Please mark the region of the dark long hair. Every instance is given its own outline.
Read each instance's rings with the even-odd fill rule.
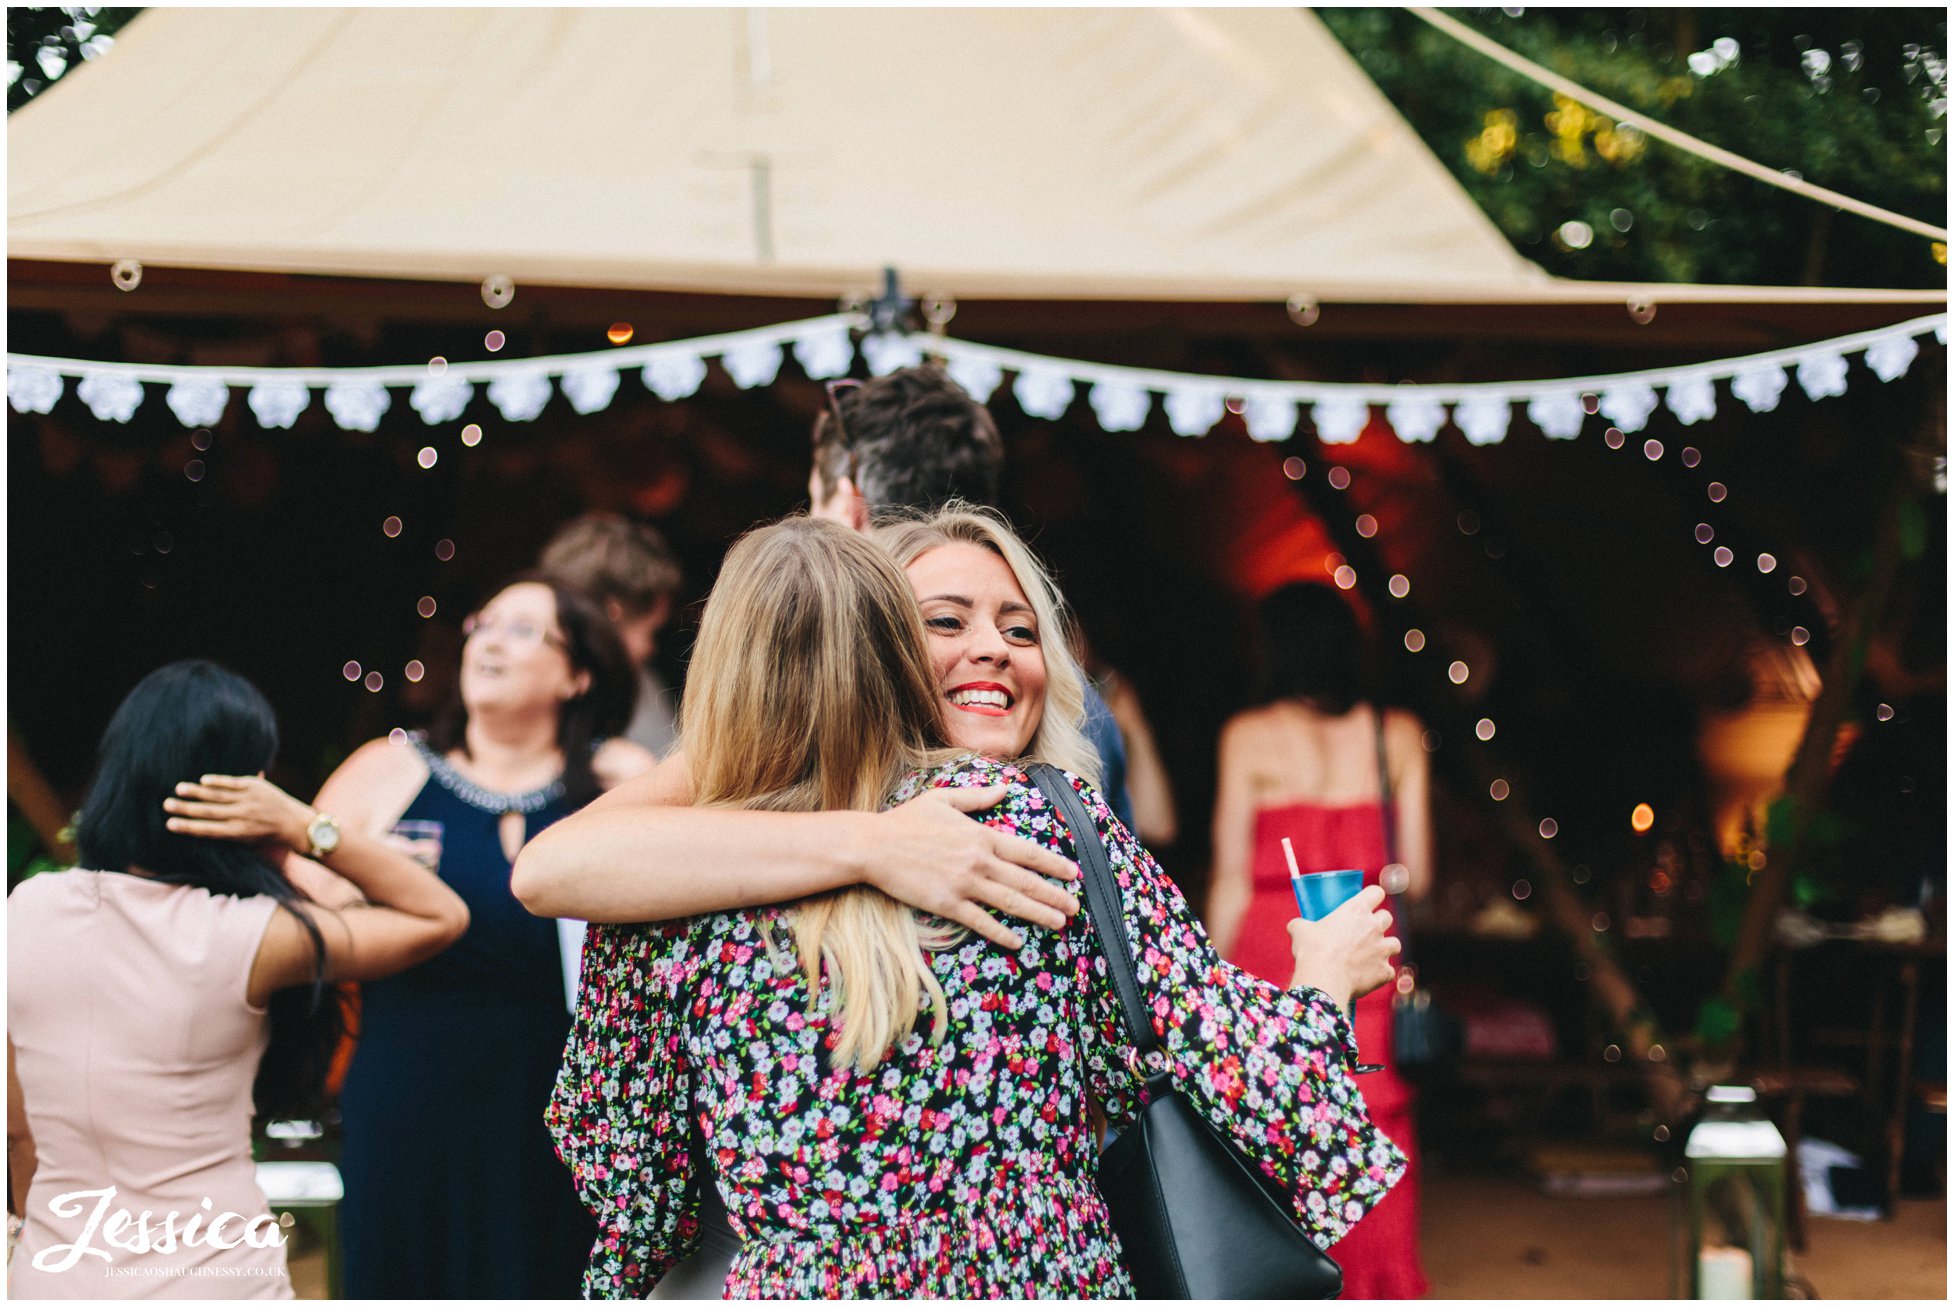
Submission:
[[[1281,587],[1262,600],[1256,610],[1260,631],[1264,697],[1269,700],[1299,697],[1326,714],[1339,716],[1371,697],[1364,633],[1354,610],[1338,591],[1322,584],[1296,583]]]
[[[558,716],[557,744],[564,757],[563,779],[567,801],[577,807],[596,797],[600,788],[591,765],[595,744],[622,732],[629,723],[636,703],[637,683],[616,629],[596,603],[558,577],[539,571],[525,571],[509,578],[489,592],[490,599],[517,584],[541,584],[552,591],[571,669],[590,674],[586,692],[561,704]],[[458,749],[466,753],[467,708],[461,700],[458,685],[450,704],[429,731],[429,743],[438,753]]]
[[[322,1106],[327,1071],[344,1026],[338,991],[325,983],[325,943],[304,896],[252,845],[170,832],[163,804],[178,784],[208,774],[253,775],[269,767],[278,745],[277,724],[268,702],[250,682],[206,660],[174,662],[149,674],[127,695],[109,723],[76,831],[81,865],[111,871],[139,870],[153,879],[235,897],[270,896],[298,918],[315,947],[313,984],[281,990],[270,1001],[270,1039],[253,1087],[258,1114],[268,1117],[308,1114]]]

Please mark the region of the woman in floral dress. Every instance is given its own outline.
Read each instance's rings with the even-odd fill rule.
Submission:
[[[559,1149],[601,1228],[585,1288],[594,1297],[642,1296],[695,1241],[700,1186],[716,1183],[742,1244],[725,1287],[727,1297],[1128,1297],[1132,1291],[1095,1182],[1097,1142],[1086,1104],[1097,1101],[1114,1129],[1130,1119],[1144,1090],[1088,917],[1026,925],[1015,952],[859,885],[787,906],[725,912],[662,925],[594,928],[587,946],[582,1004],[549,1114]],[[929,661],[913,600],[885,556],[837,527],[797,519],[749,536],[729,556],[703,624],[686,705],[685,740],[698,802],[707,808],[872,810],[941,786],[1001,795],[986,823],[1069,856],[1072,834],[1015,766],[928,750],[943,734],[941,671]],[[1110,814],[1090,783],[1076,778],[1122,886],[1126,938],[1181,1090],[1294,1198],[1296,1216],[1322,1245],[1333,1243],[1396,1182],[1402,1158],[1370,1124],[1349,1072],[1343,1002],[1389,980],[1392,950],[1374,889],[1321,923],[1297,923],[1295,989],[1285,992],[1221,963],[1171,882]],[[1048,602],[993,556],[1001,574],[985,577],[972,557],[953,595],[973,626],[1003,619],[1011,653],[985,654],[986,688],[957,696],[1022,729],[1008,753],[1024,752],[1053,677],[1076,676]]]

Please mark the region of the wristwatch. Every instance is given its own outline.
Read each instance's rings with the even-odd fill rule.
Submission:
[[[308,856],[315,860],[320,860],[331,855],[341,844],[341,832],[337,820],[329,814],[316,811],[306,828],[306,837],[309,845]]]

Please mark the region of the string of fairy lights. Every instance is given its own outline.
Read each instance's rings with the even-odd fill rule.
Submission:
[[[1722,571],[1738,565],[1737,551],[1721,542],[1713,519],[1731,497],[1725,480],[1708,480],[1700,486],[1709,506],[1692,529],[1693,542],[1707,550],[1710,565]],[[1810,586],[1804,577],[1782,566],[1778,554],[1761,549],[1750,561],[1761,576],[1783,574],[1785,593],[1794,599],[1806,595]],[[1334,586],[1346,591],[1358,589],[1362,580],[1356,568],[1338,552],[1325,557],[1324,568]],[[1395,622],[1404,651],[1414,655],[1436,648],[1420,625]],[[1399,605],[1410,600],[1412,581],[1403,571],[1390,571],[1382,592]],[[1646,835],[1656,826],[1656,811],[1651,803],[1636,803],[1628,818],[1635,835]],[[1349,520],[1349,530],[1368,541],[1379,535],[1379,519],[1370,511],[1357,511]],[[1675,462],[1688,472],[1709,475],[1701,449],[1687,444],[1676,451]],[[1443,675],[1453,688],[1466,685],[1473,671],[1464,657],[1447,660]],[[1333,490],[1349,493],[1356,481],[1349,467],[1332,463],[1324,479]],[[1475,720],[1471,733],[1480,744],[1489,744],[1500,733],[1496,720],[1484,714]],[[1650,463],[1659,463],[1670,453],[1663,441],[1651,435],[1641,442],[1639,452]],[[1606,910],[1596,910],[1588,922],[1600,947],[1615,924]],[[1515,787],[1500,774],[1488,784],[1488,798],[1502,804],[1513,797]],[[1283,474],[1292,482],[1302,481],[1309,471],[1302,457],[1290,454],[1281,463]],[[1612,423],[1604,429],[1602,442],[1610,451],[1621,451],[1631,444],[1625,432]],[[1535,828],[1541,841],[1555,840],[1563,831],[1556,816],[1541,815]],[[1802,623],[1776,631],[1794,647],[1804,648],[1813,635]],[[1478,514],[1468,507],[1459,514],[1457,525],[1462,536],[1478,536],[1481,527]],[[1676,888],[1676,878],[1658,866],[1651,885],[1659,897]],[[1533,887],[1525,876],[1513,878],[1508,889],[1516,903],[1530,899]],[[1753,846],[1744,852],[1752,875],[1764,866],[1764,850]],[[1610,1042],[1599,1053],[1604,1063],[1618,1063],[1624,1055],[1621,1044]],[[1599,397],[1590,392],[1579,396],[1584,414],[1594,417],[1601,409]],[[1575,864],[1568,876],[1578,886],[1592,879],[1586,864]],[[1659,1041],[1647,1049],[1649,1061],[1664,1062],[1668,1053]],[[1895,719],[1892,705],[1880,703],[1873,714],[1881,723]],[[1423,743],[1429,753],[1442,745],[1438,731],[1426,730]],[[1505,556],[1506,548],[1488,539],[1485,552],[1495,561]],[[1667,1138],[1667,1126],[1657,1125],[1657,1140]],[[1588,968],[1581,963],[1576,977],[1586,981]],[[1384,620],[1386,605],[1377,604],[1379,619]]]

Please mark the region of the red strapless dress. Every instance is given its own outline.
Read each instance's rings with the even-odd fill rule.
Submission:
[[[1287,925],[1298,913],[1281,839],[1289,837],[1303,872],[1363,868],[1366,884],[1376,884],[1386,858],[1381,802],[1376,801],[1335,807],[1298,803],[1261,808],[1257,813],[1252,857],[1253,897],[1228,961],[1279,986],[1288,984],[1294,970]],[[1373,1123],[1405,1152],[1410,1164],[1403,1180],[1330,1252],[1345,1273],[1344,1299],[1399,1299],[1423,1297],[1430,1291],[1418,1252],[1417,1156],[1411,1087],[1397,1072],[1394,1064],[1391,992],[1387,986],[1357,1001],[1355,1025],[1362,1061],[1382,1064],[1385,1069],[1357,1077]]]

